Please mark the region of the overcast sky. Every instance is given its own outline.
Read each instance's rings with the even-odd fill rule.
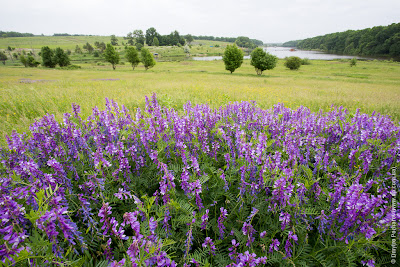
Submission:
[[[180,34],[207,35],[230,37],[245,36],[261,40],[266,43],[287,41],[306,38],[350,29],[354,30],[400,22],[400,0],[278,0],[274,1],[264,0],[241,1],[236,0],[88,0],[0,0],[2,12],[0,18],[0,30],[24,32],[49,35],[60,33],[124,36],[135,29],[145,30],[154,26],[160,34],[167,34],[176,29]]]

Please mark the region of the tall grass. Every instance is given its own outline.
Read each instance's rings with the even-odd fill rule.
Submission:
[[[179,110],[188,100],[194,104],[209,103],[213,108],[235,101],[254,100],[264,109],[280,102],[291,108],[306,106],[315,111],[327,111],[333,106],[343,106],[353,112],[358,109],[366,113],[378,112],[389,115],[396,121],[400,121],[400,64],[384,62],[359,62],[356,67],[350,68],[348,62],[330,61],[313,61],[312,65],[304,65],[297,71],[287,70],[283,65],[283,61],[279,61],[277,68],[266,72],[259,78],[246,59],[243,65],[233,74],[226,72],[222,61],[200,62],[195,61],[173,62],[158,62],[153,69],[146,71],[141,65],[133,71],[129,65],[117,66],[117,70],[113,71],[110,65],[82,64],[81,70],[69,70],[0,66],[0,129],[1,139],[0,144],[5,142],[4,136],[14,130],[25,133],[34,120],[48,113],[55,114],[57,119],[61,119],[63,113],[69,112],[72,101],[82,106],[83,117],[88,116],[93,106],[103,106],[106,97],[117,100],[133,112],[135,108],[144,106],[144,96],[156,93],[161,104]],[[100,79],[120,79],[118,80],[98,80]]]

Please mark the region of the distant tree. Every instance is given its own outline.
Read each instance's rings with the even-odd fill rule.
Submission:
[[[16,59],[18,59],[18,54],[17,53],[13,53],[12,56]]]
[[[7,50],[10,51],[14,50],[14,48],[13,48],[9,46],[8,46]]]
[[[154,38],[158,38],[159,35],[157,31],[154,27],[152,27],[146,30],[145,38],[146,44],[150,46],[153,45],[154,45]]]
[[[28,62],[26,63],[28,67],[36,67],[41,64],[39,63],[41,62],[36,61],[34,57],[30,55],[28,55],[26,61]]]
[[[158,45],[159,47],[159,41],[157,37],[154,37],[152,44],[152,45],[157,47]]]
[[[27,58],[23,55],[21,55],[20,58],[21,63],[26,67],[28,67]]]
[[[275,68],[278,59],[277,57],[265,52],[262,48],[257,48],[252,51],[251,56],[251,60],[250,64],[255,67],[255,68],[257,75],[261,75],[264,70],[270,70],[274,68]]]
[[[54,59],[55,63],[62,67],[70,65],[70,60],[67,54],[67,53],[63,52],[65,51],[59,47],[55,49]]]
[[[301,58],[294,56],[292,56],[285,59],[284,65],[291,70],[298,70],[302,64],[302,62]]]
[[[190,49],[188,45],[186,44],[184,47],[184,51],[189,57],[190,53]]]
[[[126,51],[126,58],[129,63],[131,63],[133,70],[134,70],[136,66],[140,63],[140,60],[138,52],[136,48],[134,47],[129,47]]]
[[[91,45],[87,42],[83,47],[85,49],[89,52],[90,55],[94,50],[93,46]]]
[[[351,67],[356,66],[357,62],[357,58],[352,58],[350,61],[350,65]]]
[[[242,47],[252,49],[256,48],[257,46],[258,45],[254,44],[252,40],[249,39],[251,38],[241,36],[239,38],[238,36],[235,42],[238,47]]]
[[[138,51],[142,51],[140,50],[145,46],[141,43],[136,43],[135,46]]]
[[[8,59],[5,53],[1,51],[0,52],[0,61],[4,62],[3,63],[4,66],[7,59]]]
[[[102,54],[106,48],[106,44],[103,42],[95,42],[94,45],[95,45],[97,49],[99,49]]]
[[[146,48],[142,48],[141,53],[141,60],[144,65],[145,69],[147,70],[152,67],[155,66],[156,62],[154,59],[154,58],[150,51]]]
[[[192,36],[193,35],[188,34],[183,38],[185,38],[187,43],[190,45],[193,41],[194,40]]]
[[[132,46],[133,44],[134,46],[134,42],[133,33],[131,32],[129,32],[125,38],[127,41],[128,39],[127,43]]]
[[[234,44],[232,45],[227,45],[227,46],[224,52],[223,59],[223,60],[225,64],[225,69],[233,73],[236,69],[240,67],[243,62],[243,58],[244,54],[243,51]]]
[[[76,45],[75,49],[75,53],[77,54],[81,54],[82,52],[81,48],[78,46],[80,45]]]
[[[142,44],[144,47],[145,42],[145,38],[142,30],[134,30],[132,34],[134,39],[135,39],[135,42],[138,43]]]
[[[117,46],[118,44],[118,40],[115,35],[111,35],[111,43],[113,46]]]
[[[117,51],[115,49],[111,44],[107,44],[104,54],[104,57],[106,61],[112,64],[113,70],[117,69],[116,68],[116,64],[120,63],[119,62],[119,55]]]
[[[54,59],[54,51],[47,46],[45,46],[41,48],[42,66],[49,67],[49,68],[53,68],[55,67],[57,63]]]

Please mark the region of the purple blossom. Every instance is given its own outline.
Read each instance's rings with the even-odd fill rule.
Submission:
[[[218,219],[218,226],[220,234],[220,239],[223,239],[224,237],[224,231],[226,228],[223,223],[225,219],[226,219],[228,214],[227,210],[223,207],[220,208],[221,213]]]
[[[206,238],[203,243],[202,246],[204,248],[208,248],[210,250],[210,254],[211,254],[215,255],[215,251],[216,249],[214,244],[211,238],[210,237],[206,237]]]

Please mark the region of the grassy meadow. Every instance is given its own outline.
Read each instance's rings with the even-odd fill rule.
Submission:
[[[54,114],[59,121],[64,113],[71,111],[71,103],[75,102],[81,106],[83,117],[87,117],[91,112],[92,107],[97,106],[103,108],[106,98],[115,99],[120,104],[124,104],[132,113],[137,107],[144,108],[144,97],[156,93],[161,103],[175,109],[182,109],[182,105],[190,100],[193,104],[208,103],[214,108],[234,101],[255,100],[261,108],[268,108],[280,102],[291,108],[302,106],[308,107],[313,111],[328,110],[333,106],[343,106],[353,112],[359,108],[361,112],[370,113],[374,111],[389,115],[396,121],[400,121],[400,64],[380,61],[359,61],[356,67],[350,67],[348,61],[312,61],[312,65],[304,65],[297,71],[292,71],[285,68],[281,59],[275,69],[264,72],[262,76],[257,76],[249,60],[245,60],[242,66],[232,74],[225,70],[223,61],[190,61],[158,62],[155,67],[147,71],[140,65],[133,71],[129,64],[119,65],[114,72],[107,62],[102,67],[94,62],[80,64],[82,69],[72,70],[37,68],[26,68],[22,66],[0,65],[0,126],[1,144],[5,143],[5,135],[12,131],[27,132],[31,123],[47,113]]]

